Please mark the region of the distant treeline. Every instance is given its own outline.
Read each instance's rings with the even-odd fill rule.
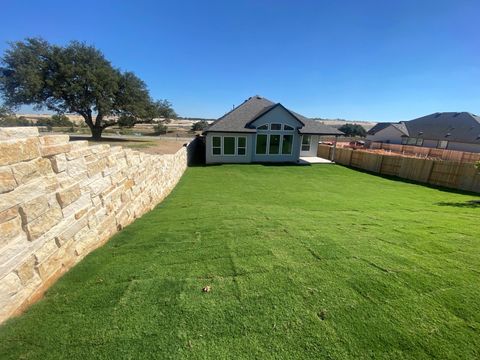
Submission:
[[[216,119],[207,118],[193,117],[183,117],[179,116],[175,119],[180,120],[198,121],[215,121]]]
[[[37,121],[32,121],[31,118],[27,118],[23,116],[17,116],[10,114],[3,114],[5,115],[0,114],[0,127],[5,127],[28,126],[45,126],[50,128],[53,127],[72,127],[75,125],[66,115],[56,114],[48,118],[40,117],[33,119]]]

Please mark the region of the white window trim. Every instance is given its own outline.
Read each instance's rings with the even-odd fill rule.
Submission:
[[[281,148],[280,146],[281,155],[291,156],[293,153],[294,138],[293,133],[285,133],[281,135]],[[292,141],[291,146],[290,153],[283,153],[283,137],[286,135],[290,135],[292,137]]]
[[[262,153],[262,154],[257,153],[257,136],[255,136],[255,155],[258,156],[291,156],[293,153],[294,138],[295,139],[292,132],[289,132],[285,133],[281,131],[276,131],[276,129],[274,133],[258,133],[255,135],[263,135],[267,136],[266,149],[266,153]],[[270,136],[272,135],[279,135],[280,137],[279,148],[279,153],[276,153],[270,154]],[[283,145],[283,136],[286,135],[292,135],[292,144],[290,153],[282,153]]]
[[[235,147],[236,155],[239,156],[246,156],[247,150],[247,137],[245,136],[237,136],[235,140]],[[240,145],[239,147],[239,141],[238,143],[239,138],[244,138],[245,140],[245,145],[241,147]],[[240,149],[244,149],[244,154],[238,154],[238,150]]]
[[[222,136],[220,136],[214,135],[213,137],[212,135],[211,146],[211,150],[212,156],[222,156],[223,148],[223,140]],[[220,146],[214,146],[214,138],[220,138]],[[214,148],[220,148],[220,154],[214,154]]]
[[[215,157],[224,156],[228,157],[235,156],[242,156],[242,157],[247,155],[247,136],[229,135],[214,135],[212,136],[211,147],[211,155]],[[224,138],[226,137],[233,137],[234,139],[234,154],[224,154]],[[214,137],[218,137],[221,139],[220,144],[220,154],[214,154],[213,151],[214,146],[213,145],[213,139]],[[239,137],[245,138],[245,147],[240,147],[245,149],[245,154],[238,154],[238,138],[241,138]],[[214,147],[217,148],[219,147]]]
[[[311,150],[311,148],[312,136],[308,134],[304,135],[303,134],[301,138],[300,151],[303,152],[310,152]],[[304,137],[309,137],[308,148],[308,150],[303,150],[303,146],[305,145],[306,146],[308,144],[304,144],[303,141]]]
[[[448,148],[449,142],[448,140],[438,140],[437,143],[437,148],[446,150]],[[445,147],[441,147],[440,145],[442,142],[446,142]]]

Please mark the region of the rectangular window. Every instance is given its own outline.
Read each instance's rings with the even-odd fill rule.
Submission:
[[[283,135],[282,148],[282,154],[291,154],[292,152],[293,135]]]
[[[437,148],[444,149],[446,149],[448,145],[448,141],[443,140],[439,140],[437,146]]]
[[[269,126],[272,127],[269,129],[274,130],[281,130],[282,125],[280,124],[273,123]]]
[[[265,135],[257,134],[256,139],[256,154],[266,154],[267,150],[267,135]]]
[[[213,155],[221,155],[221,137],[215,136],[213,137],[212,138],[212,151]]]
[[[246,153],[246,137],[238,137],[237,142],[237,154],[240,155],[245,155]]]
[[[407,144],[408,137],[404,136],[403,135],[401,142],[402,146],[403,145]]]
[[[407,143],[407,145],[416,145],[417,139],[418,138],[408,138]]]
[[[416,142],[417,147],[418,146],[422,146],[423,144],[423,140],[422,138],[418,138]]]
[[[223,155],[234,155],[235,153],[235,137],[224,137],[223,140]]]
[[[270,135],[269,152],[269,154],[279,154],[280,146],[280,135]]]
[[[302,145],[301,150],[304,151],[310,151],[310,144],[311,136],[309,135],[303,135],[302,138]]]

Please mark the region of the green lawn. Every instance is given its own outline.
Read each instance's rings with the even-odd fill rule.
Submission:
[[[11,320],[0,328],[0,358],[77,359],[205,358],[220,359],[245,358],[331,358],[335,359],[384,358],[453,358],[472,359],[480,357],[480,205],[476,197],[383,178],[334,165],[300,166],[226,165],[190,168],[170,197],[154,210],[118,234],[107,244],[87,257],[50,289],[46,297],[21,317]],[[208,284],[212,289],[208,294],[200,290]]]

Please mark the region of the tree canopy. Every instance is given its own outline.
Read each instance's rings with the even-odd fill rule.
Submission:
[[[150,96],[146,84],[132,72],[123,72],[113,66],[98,49],[80,42],[74,41],[65,46],[52,45],[42,39],[29,38],[24,41],[12,43],[1,60],[0,73],[0,91],[7,106],[33,105],[35,109],[47,109],[60,114],[67,113],[75,113],[81,115],[91,130],[93,139],[100,139],[103,129],[123,121],[132,126],[136,123],[147,123],[158,117],[174,117],[175,113],[167,100],[154,101]]]
[[[367,133],[364,127],[360,125],[347,123],[347,124],[342,125],[339,129],[341,131],[347,136],[357,136],[364,137],[368,134]]]
[[[203,120],[196,122],[192,125],[192,131],[202,131],[206,129],[209,125],[207,121]]]

